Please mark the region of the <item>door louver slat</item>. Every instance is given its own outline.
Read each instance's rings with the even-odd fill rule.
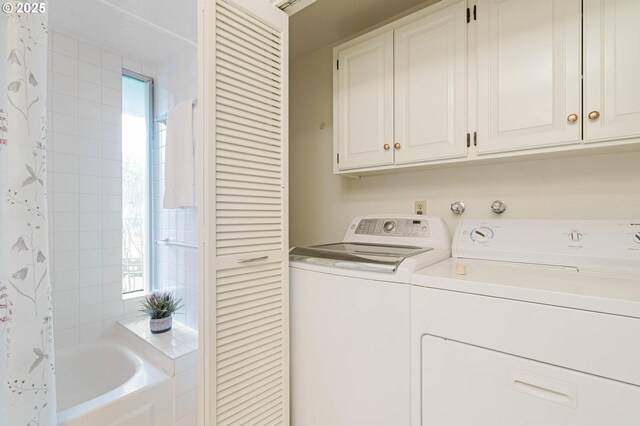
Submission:
[[[240,119],[230,116],[226,116],[227,120],[218,117],[216,121],[216,126],[242,132],[246,138],[251,138],[256,136],[261,137],[268,139],[278,140],[280,136],[268,130],[257,127],[248,126],[242,123]]]
[[[227,92],[240,98],[244,98],[247,101],[252,100],[255,104],[263,106],[268,110],[270,107],[274,109],[281,109],[277,99],[273,99],[270,95],[264,96],[259,93],[252,92],[249,87],[236,81],[227,79],[223,77],[217,81],[216,88],[222,92]]]
[[[240,52],[247,56],[251,56],[271,67],[277,68],[280,60],[280,58],[267,52],[269,51],[262,50],[254,45],[239,38],[233,33],[231,33],[219,28],[217,32],[218,40],[224,41],[224,44],[233,48],[233,50]]]
[[[231,113],[235,114],[239,117],[250,120],[255,120],[253,121],[259,122],[267,126],[276,127],[274,128],[279,129],[280,122],[276,120],[271,118],[264,117],[264,114],[258,114],[254,112],[239,108],[235,106],[230,106],[228,107],[222,103],[219,108],[219,111],[226,113]]]
[[[280,44],[280,35],[279,31],[264,23],[250,16],[243,13],[227,3],[223,1],[219,1],[217,4],[217,13],[223,16],[218,18],[219,21],[229,22],[230,20],[240,25],[245,27],[249,30],[263,34],[272,40],[276,44]]]
[[[270,173],[256,168],[248,167],[243,168],[239,165],[235,164],[231,164],[227,166],[226,164],[218,164],[218,171],[224,172],[235,173],[241,175],[268,179],[279,180],[280,176],[276,173]],[[255,179],[259,182],[263,179]]]
[[[277,359],[274,361],[269,362],[259,365],[255,365],[249,373],[241,374],[231,378],[226,378],[226,380],[221,379],[219,383],[219,388],[222,390],[228,389],[229,387],[236,386],[239,384],[249,380],[253,377],[263,377],[270,374],[279,367],[279,363]]]
[[[280,52],[273,43],[273,40],[261,36],[256,32],[249,29],[243,26],[232,26],[225,22],[220,22],[218,26],[220,31],[225,31],[246,42],[257,47],[258,49],[262,49],[267,51],[275,57],[280,58]]]
[[[262,81],[270,86],[274,83],[273,79],[278,76],[273,73],[275,71],[273,68],[250,57],[245,56],[238,52],[222,50],[218,52],[217,57],[218,65],[224,65],[224,68],[238,69],[244,72],[250,72]],[[221,88],[222,84],[217,86]]]
[[[264,331],[275,327],[279,327],[278,318],[270,318],[262,321],[260,325],[256,324],[253,324],[253,328],[247,328],[241,329],[237,328],[227,331],[226,336],[218,336],[218,342],[222,345],[230,343],[249,336],[254,336]]]
[[[219,331],[224,332],[237,327],[254,322],[259,322],[267,318],[278,315],[278,313],[282,306],[278,299],[274,301],[266,301],[262,304],[256,304],[249,308],[247,308],[243,311],[233,310],[225,315],[220,315],[219,320]]]
[[[219,142],[220,149],[227,149],[231,146],[238,152],[249,153],[254,155],[277,159],[281,157],[280,147],[268,144],[264,144],[260,142],[257,142],[244,139],[234,138],[223,135],[221,135]]]
[[[243,97],[247,100],[253,99],[256,105],[269,107],[270,106],[276,109],[280,110],[281,107],[279,103],[279,99],[272,93],[264,90],[252,85],[244,83],[244,82],[235,78],[231,78],[224,76],[219,76],[218,86],[223,89],[236,95]]]
[[[247,396],[252,398],[251,404],[236,414],[227,418],[221,419],[220,425],[240,425],[253,424],[251,419],[259,413],[260,415],[265,410],[274,410],[271,406],[274,401],[278,401],[281,397],[278,393],[277,387],[282,385],[280,382],[276,382],[269,386],[265,386],[255,393]]]
[[[264,103],[260,102],[254,102],[252,106],[246,104],[247,99],[240,95],[234,91],[229,91],[218,87],[217,95],[218,93],[218,101],[220,105],[237,105],[239,109],[245,109],[249,107],[253,108],[253,112],[258,111],[266,116],[270,116],[271,117],[279,115],[279,107],[275,106],[268,102]]]
[[[264,183],[252,182],[252,178],[241,175],[231,175],[222,173],[218,173],[217,175],[219,186],[219,191],[223,191],[234,188],[252,190],[262,190],[268,192],[279,192],[281,188],[278,181]]]
[[[279,363],[277,350],[270,350],[250,358],[243,363],[234,364],[233,369],[228,367],[219,369],[218,372],[219,383],[224,383],[225,381],[234,379],[234,378],[242,376],[246,374],[250,374],[255,368],[259,368],[263,365],[268,364],[275,364]]]
[[[241,144],[245,141],[253,143],[265,150],[271,150],[278,153],[281,148],[280,145],[280,140],[275,140],[271,138],[264,138],[259,136],[247,134],[243,132],[228,128],[220,127],[217,132],[222,141],[227,140]]]
[[[241,160],[261,164],[266,164],[274,166],[275,168],[280,167],[280,159],[272,156],[257,155],[253,153],[247,153],[245,148],[242,147],[236,148],[232,146],[223,144],[219,144],[218,151],[220,158],[228,158]]]
[[[268,110],[264,108],[259,108],[252,105],[248,105],[239,101],[238,101],[236,97],[230,97],[228,98],[219,94],[218,98],[218,102],[221,107],[230,107],[234,108],[239,111],[249,112],[267,119],[275,120],[279,120],[278,114]]]
[[[263,82],[258,79],[246,76],[247,72],[243,71],[243,69],[235,65],[229,64],[224,61],[219,61],[217,70],[216,70],[219,76],[223,76],[227,78],[227,82],[232,82],[236,85],[243,84],[239,87],[245,87],[249,90],[258,91],[256,92],[270,99],[275,94],[277,97],[277,85],[275,87],[268,83]]]

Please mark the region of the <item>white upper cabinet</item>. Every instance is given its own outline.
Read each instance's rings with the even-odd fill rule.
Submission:
[[[395,101],[394,105],[395,159],[396,164],[467,156],[466,137],[466,2],[460,2],[443,10],[426,16],[396,30],[394,34],[394,87]]]
[[[340,64],[334,70],[334,173],[366,174],[403,167],[473,161],[558,152],[623,146],[631,150],[640,146],[640,26],[637,22],[640,15],[640,0],[444,0],[334,48],[334,59]]]
[[[636,137],[640,136],[640,26],[638,22],[640,15],[640,0],[584,0],[584,89],[585,141],[589,142],[606,139]]]
[[[478,153],[490,153],[581,142],[581,4],[580,0],[477,0],[478,120]]]
[[[335,67],[337,73],[334,82],[334,116],[335,123],[334,136],[337,147],[337,155],[334,159],[339,170],[388,165],[393,164],[393,33],[389,31],[337,52]]]

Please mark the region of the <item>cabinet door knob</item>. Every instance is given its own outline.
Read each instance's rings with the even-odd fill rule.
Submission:
[[[577,114],[570,114],[569,116],[568,114],[567,120],[569,123],[573,123],[577,122],[579,117],[578,116]]]
[[[390,145],[388,144],[384,144],[383,147],[385,151],[389,150],[390,149]]]
[[[401,144],[396,142],[394,145],[394,147],[397,151],[398,150],[401,148]]]
[[[588,114],[588,118],[593,121],[598,119],[600,117],[600,113],[597,111],[593,111]]]

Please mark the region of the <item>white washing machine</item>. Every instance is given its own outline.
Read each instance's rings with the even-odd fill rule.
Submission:
[[[410,424],[410,280],[413,272],[450,257],[450,237],[446,225],[437,217],[395,215],[359,217],[352,221],[341,243],[292,249],[290,253],[291,393],[291,421],[295,426],[334,426],[343,425],[366,426],[401,426]]]
[[[412,425],[454,426],[519,426],[523,425],[616,426],[640,424],[640,221],[554,221],[464,220],[459,225],[453,240],[452,258],[417,272],[412,280]]]

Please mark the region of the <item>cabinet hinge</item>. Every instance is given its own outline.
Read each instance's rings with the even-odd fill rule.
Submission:
[[[337,155],[337,162],[339,165],[339,152]]]
[[[476,5],[474,5],[473,8],[473,18],[475,22],[477,20],[476,11]]]
[[[474,146],[477,146],[477,132],[474,131],[473,138]]]
[[[470,8],[467,8],[466,13],[466,17],[467,23],[469,23],[471,19],[471,12]]]
[[[467,147],[470,147],[470,133],[467,133]]]
[[[337,70],[339,70],[339,60],[335,61],[337,62]]]

